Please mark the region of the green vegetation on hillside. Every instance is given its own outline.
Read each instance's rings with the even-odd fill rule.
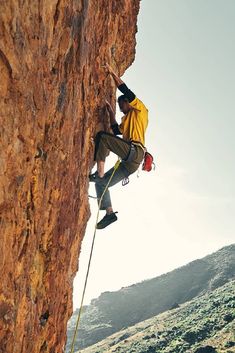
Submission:
[[[223,248],[216,252],[201,259],[193,261],[187,265],[170,272],[161,276],[127,287],[115,292],[106,292],[101,294],[99,298],[92,300],[91,304],[84,308],[75,348],[78,350],[89,346],[122,329],[128,327],[188,301],[198,296],[211,291],[223,285],[235,277],[235,244]],[[77,317],[77,310],[70,321],[68,327],[68,337],[67,352],[70,344]]]
[[[95,345],[87,348],[81,351],[83,353],[109,353],[113,352],[118,353],[216,353],[230,353],[235,352],[235,329],[234,325],[235,313],[235,280],[209,293],[205,294],[196,298],[190,302],[184,304],[178,308],[171,310],[116,333]]]

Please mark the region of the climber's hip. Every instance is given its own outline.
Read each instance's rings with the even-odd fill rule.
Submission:
[[[97,134],[95,140],[95,154],[94,159],[97,161],[104,161],[108,155],[110,151],[114,153],[122,159],[123,166],[127,169],[130,174],[135,172],[138,168],[144,157],[144,149],[139,145],[134,142],[128,141],[121,138],[112,134],[102,131]]]

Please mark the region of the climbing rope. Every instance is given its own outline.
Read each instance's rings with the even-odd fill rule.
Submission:
[[[115,164],[114,169],[103,192],[99,200],[96,220],[91,249],[89,259],[86,276],[83,290],[81,302],[77,319],[73,337],[70,353],[74,353],[74,349],[75,343],[76,338],[79,325],[82,311],[86,288],[88,279],[91,262],[93,251],[95,240],[97,225],[99,217],[100,208],[103,197],[108,188],[113,177],[121,162],[122,161],[118,159],[118,160]]]

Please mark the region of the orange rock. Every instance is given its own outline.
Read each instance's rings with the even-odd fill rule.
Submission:
[[[78,259],[89,213],[87,192],[88,188],[88,176],[93,160],[93,147],[92,140],[99,124],[108,128],[104,106],[105,99],[109,97],[114,103],[115,89],[112,81],[104,72],[101,65],[108,61],[121,75],[134,60],[136,24],[139,7],[139,0],[102,0],[70,1],[66,0],[34,1],[18,1],[11,0],[0,3],[0,120],[0,271],[1,275],[0,294],[0,353],[62,353],[65,345],[67,322],[72,313],[72,298],[73,280],[78,268]]]

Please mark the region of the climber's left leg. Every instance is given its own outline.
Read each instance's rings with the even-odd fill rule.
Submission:
[[[101,131],[96,135],[95,142],[95,158],[94,158],[97,162],[97,168],[98,176],[102,178],[104,175],[104,170],[105,160],[110,151],[111,151],[121,158],[123,160],[125,160],[128,156],[130,152],[131,147],[131,143],[122,139],[121,138],[109,133]]]

